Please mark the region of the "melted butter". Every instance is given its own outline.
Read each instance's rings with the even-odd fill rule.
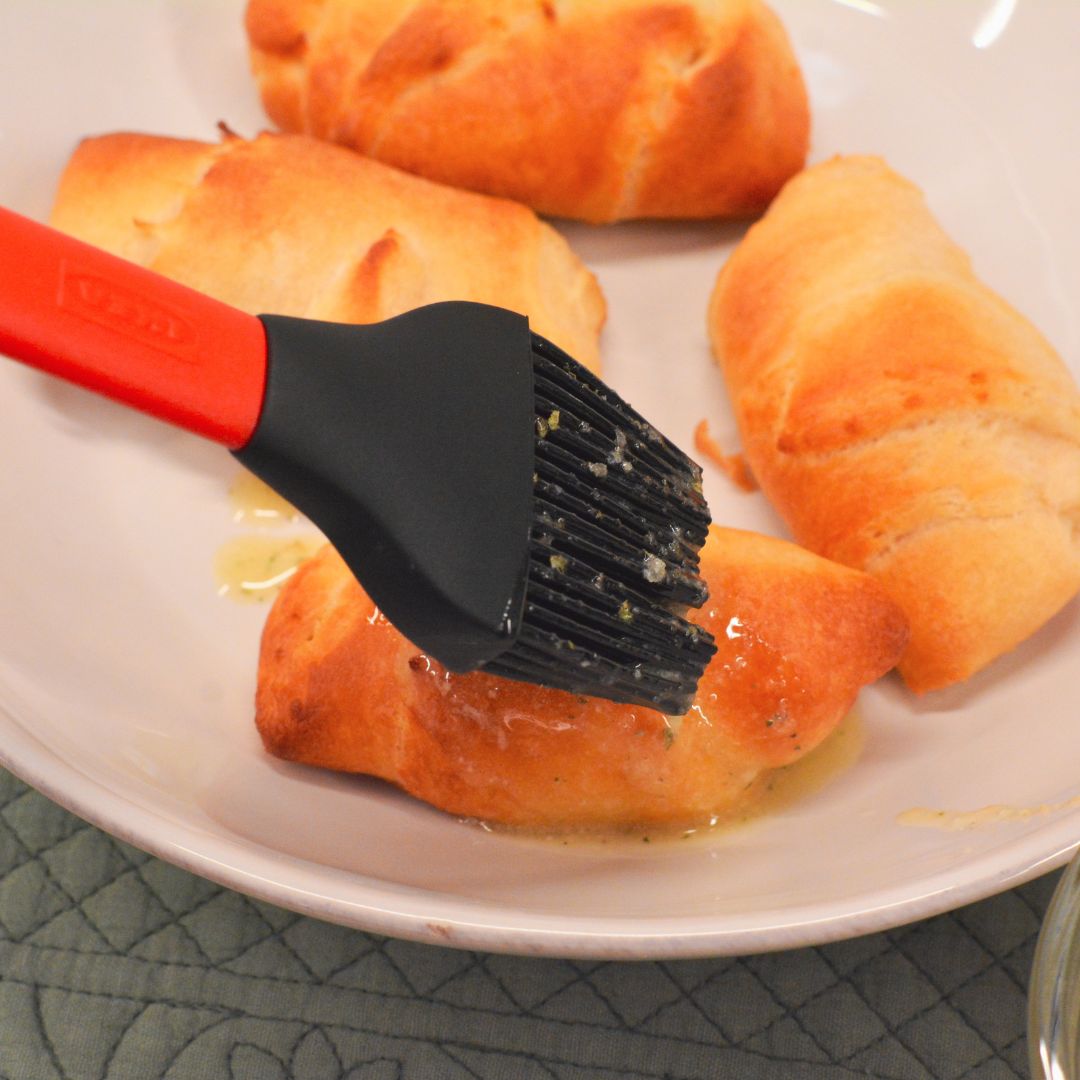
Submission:
[[[650,840],[687,839],[693,836],[707,837],[741,828],[751,823],[777,814],[799,803],[826,786],[839,775],[854,765],[861,755],[865,742],[865,734],[859,715],[852,711],[819,746],[792,764],[765,772],[752,783],[738,805],[700,825],[672,832],[665,830],[649,834]]]
[[[229,489],[229,498],[233,513],[233,520],[239,524],[276,525],[297,521],[301,516],[298,510],[263,481],[253,474],[245,470],[238,474]]]
[[[265,602],[274,597],[281,587],[302,563],[322,547],[325,541],[319,536],[269,537],[257,535],[238,536],[224,544],[215,555],[214,570],[219,594],[243,602]]]
[[[715,836],[718,831],[779,813],[822,787],[859,757],[863,739],[857,717],[851,716],[834,729],[835,715],[818,707],[800,665],[759,632],[751,614],[744,615],[731,605],[718,605],[702,611],[702,622],[713,634],[719,648],[700,683],[692,711],[682,718],[658,718],[656,712],[494,679],[489,676],[454,676],[421,654],[408,661],[429,709],[448,723],[470,723],[496,754],[530,745],[530,729],[567,730],[590,760],[602,760],[610,753],[629,754],[609,795],[620,804],[619,784],[642,784],[651,791],[643,803],[643,819],[664,814],[665,799],[656,785],[679,780],[679,764],[673,760],[668,768],[657,756],[657,748],[678,757],[687,740],[701,738],[716,771],[712,807],[690,794],[689,804],[662,824],[603,826],[563,824],[537,828],[491,827],[527,839],[565,844],[627,844]],[[572,776],[552,776],[552,784],[566,783],[565,799],[581,798],[583,805],[607,797],[603,792],[579,787],[590,782],[587,769],[566,765]],[[646,739],[640,759],[632,750],[634,735]],[[548,753],[540,742],[537,755]],[[606,777],[596,777],[602,789]]]
[[[749,815],[755,817],[776,813],[793,805],[822,789],[836,777],[854,765],[861,755],[865,744],[865,731],[857,712],[851,712],[819,746],[792,764],[766,774],[762,791]]]
[[[1022,822],[1038,816],[1043,816],[1068,810],[1080,808],[1080,795],[1060,803],[1029,806],[1019,806],[995,804],[968,811],[958,811],[920,807],[912,808],[897,815],[897,824],[920,828],[932,828],[948,831],[965,831],[1005,823]]]
[[[704,821],[687,826],[661,825],[640,829],[622,829],[617,831],[583,830],[552,833],[472,822],[487,831],[512,834],[523,839],[574,847],[594,845],[607,847],[614,844],[633,847],[693,840],[706,840],[741,828],[780,812],[806,799],[853,766],[861,755],[865,742],[865,733],[859,715],[853,710],[818,747],[790,765],[766,771],[747,787],[737,805]]]

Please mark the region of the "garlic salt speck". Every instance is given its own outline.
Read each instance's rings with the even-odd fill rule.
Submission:
[[[663,560],[656,556],[651,554],[646,556],[644,563],[643,574],[646,581],[655,584],[663,581],[667,575],[667,569]]]

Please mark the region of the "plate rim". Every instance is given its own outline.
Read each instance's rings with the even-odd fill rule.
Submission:
[[[435,892],[404,885],[401,891],[428,898],[431,911],[412,910],[364,896],[371,888],[361,875],[288,856],[285,864],[298,869],[281,874],[281,863],[262,854],[264,850],[167,819],[83,772],[40,741],[0,705],[0,764],[37,792],[108,835],[185,870],[247,896],[308,917],[383,936],[456,949],[573,960],[681,960],[749,955],[811,947],[892,929],[951,911],[1020,885],[1066,864],[1080,849],[1080,831],[1067,825],[1080,819],[1080,809],[1062,812],[1052,825],[1020,837],[970,863],[963,881],[944,870],[903,886],[880,889],[842,907],[834,900],[789,910],[782,919],[750,916],[745,925],[717,929],[700,926],[708,916],[673,916],[684,929],[643,928],[659,917],[573,917],[579,928],[558,926],[564,917],[545,913],[511,914],[501,919],[463,916],[442,909],[454,906]],[[329,894],[322,877],[351,877],[361,895],[352,900]],[[988,874],[975,872],[982,863],[999,864],[1016,849],[1007,867]],[[317,867],[313,888],[302,887],[302,868]],[[1062,834],[1046,855],[1047,829]],[[489,900],[478,903],[480,913],[498,907]],[[265,869],[277,865],[278,876],[268,876]]]

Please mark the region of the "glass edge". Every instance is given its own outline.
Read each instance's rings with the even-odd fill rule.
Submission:
[[[1077,1080],[1080,1063],[1076,1059],[1077,1017],[1061,1010],[1069,1001],[1064,995],[1079,981],[1068,977],[1080,971],[1080,854],[1068,865],[1052,896],[1038,938],[1029,981],[1028,1010],[1028,1055],[1032,1080]]]

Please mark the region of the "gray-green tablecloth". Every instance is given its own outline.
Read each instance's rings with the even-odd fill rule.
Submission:
[[[751,957],[671,962],[580,962],[468,953],[387,939],[312,920],[239,895],[170,866],[101,833],[0,770],[0,1075],[8,1080],[151,1080],[282,1080],[696,1080],[714,1077],[825,1080],[853,1078],[1003,1080],[1026,1076],[1025,990],[1037,932],[1057,874],[942,917],[889,932],[817,948]]]

